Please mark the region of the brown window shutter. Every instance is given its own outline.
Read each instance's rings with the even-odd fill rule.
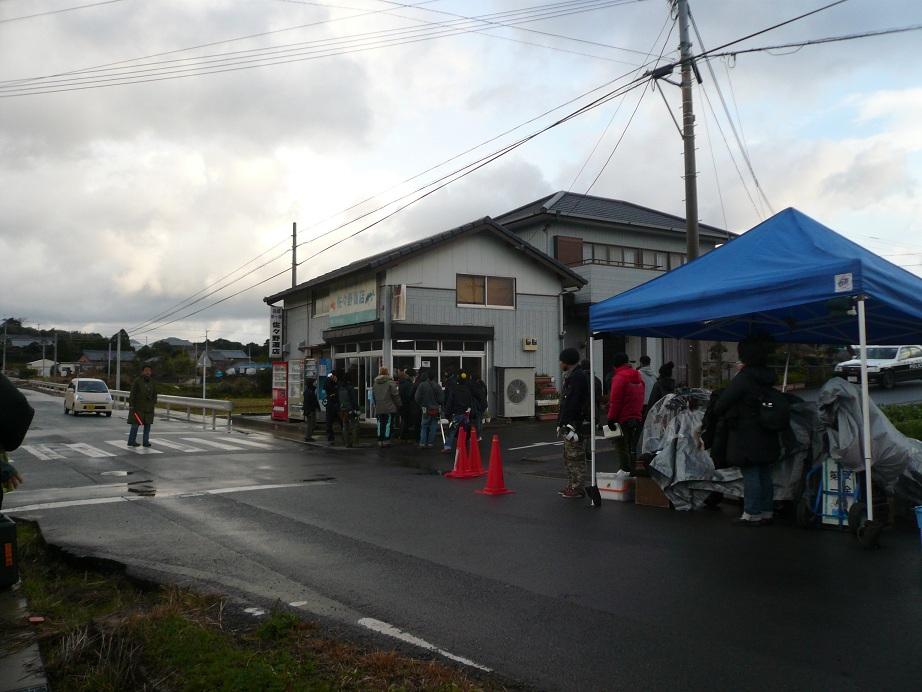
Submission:
[[[569,266],[578,265],[583,262],[582,249],[583,242],[581,238],[562,236],[555,236],[555,254],[557,259],[562,263]]]

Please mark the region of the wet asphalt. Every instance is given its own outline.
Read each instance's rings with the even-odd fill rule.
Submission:
[[[39,522],[48,540],[73,552],[119,560],[141,575],[221,589],[258,604],[292,603],[327,620],[360,629],[357,621],[370,617],[391,624],[442,649],[540,689],[918,690],[922,674],[919,651],[922,616],[922,553],[917,532],[906,528],[885,532],[880,550],[864,551],[849,534],[826,530],[806,531],[783,525],[756,529],[736,528],[729,523],[736,508],[693,514],[608,502],[598,511],[555,495],[561,483],[553,443],[513,452],[508,448],[545,442],[553,426],[500,430],[507,456],[506,481],[516,494],[489,498],[473,492],[483,480],[451,481],[434,473],[449,462],[435,453],[409,449],[323,450],[265,436],[205,431],[182,423],[157,423],[152,434],[155,454],[138,454],[112,443],[128,435],[123,419],[64,417],[59,399],[29,392],[38,417],[26,443],[48,459],[24,449],[13,455],[28,483],[5,498],[4,512]],[[114,456],[91,456],[94,449]]]

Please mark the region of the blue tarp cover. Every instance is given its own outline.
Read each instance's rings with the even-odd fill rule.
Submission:
[[[742,235],[686,265],[631,290],[590,307],[590,330],[641,336],[738,341],[755,331],[769,333],[778,341],[802,343],[858,344],[857,317],[844,313],[840,299],[866,295],[867,323],[869,344],[922,344],[922,279],[872,253],[793,208],[785,209]]]

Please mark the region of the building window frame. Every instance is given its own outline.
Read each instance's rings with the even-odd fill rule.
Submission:
[[[517,305],[517,282],[516,277],[483,275],[478,275],[463,273],[456,273],[456,307],[460,308],[471,309],[515,310]],[[462,277],[467,278],[482,279],[482,284],[483,302],[461,302],[459,287]],[[496,281],[511,282],[511,295],[512,305],[507,305],[490,302],[491,293],[490,286],[491,281]],[[476,286],[474,291],[477,292]]]

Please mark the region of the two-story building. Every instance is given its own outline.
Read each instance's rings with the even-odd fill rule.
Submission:
[[[394,369],[423,369],[442,380],[462,370],[487,382],[493,412],[515,416],[506,398],[494,399],[496,389],[517,396],[507,385],[520,380],[533,387],[535,375],[558,373],[558,357],[563,338],[564,296],[586,285],[581,276],[488,217],[358,261],[265,298],[270,306],[284,300],[284,325],[285,359],[312,358],[348,373],[361,392],[367,391],[383,362]]]
[[[585,350],[588,338],[587,331],[589,306],[642,284],[686,262],[686,222],[683,218],[624,201],[560,191],[496,217],[496,221],[582,276],[588,282],[584,288],[568,297],[565,307],[566,344]],[[607,364],[615,352],[626,352],[635,361],[642,355],[649,355],[655,367],[670,360],[676,363],[676,375],[679,382],[685,378],[687,343],[670,339],[645,339],[620,335],[607,335],[597,343],[596,356]],[[699,223],[700,254],[706,253],[735,236],[731,232],[709,225]],[[708,347],[704,347],[706,360]]]

